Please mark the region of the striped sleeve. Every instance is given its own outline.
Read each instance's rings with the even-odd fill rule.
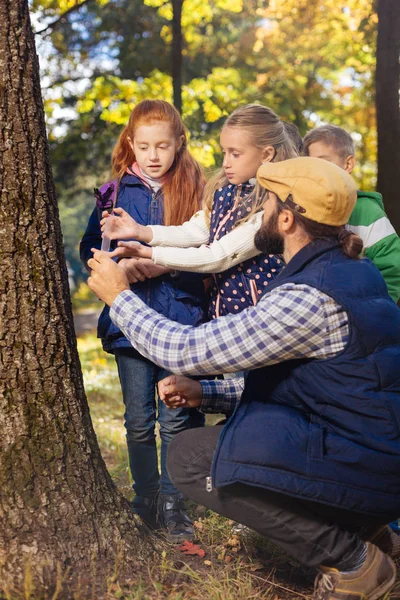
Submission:
[[[389,294],[395,302],[398,302],[400,295],[400,239],[383,209],[381,203],[370,194],[366,194],[358,199],[354,210],[350,218],[347,228],[358,235],[359,235],[363,242],[364,254],[374,263],[381,273],[384,278],[387,285]]]
[[[205,413],[221,413],[225,414],[233,412],[240,398],[244,388],[244,377],[235,378],[220,380],[201,380],[201,384],[203,389],[203,397],[199,409]]]

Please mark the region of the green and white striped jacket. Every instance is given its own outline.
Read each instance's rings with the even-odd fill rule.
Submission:
[[[354,209],[350,217],[347,228],[360,236],[364,244],[364,253],[377,267],[386,281],[389,293],[394,301],[398,302],[400,295],[400,239],[385,213],[383,204],[382,195],[376,192],[368,192],[358,191],[358,198]]]

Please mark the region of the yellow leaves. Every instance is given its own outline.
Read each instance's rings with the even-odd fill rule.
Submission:
[[[215,162],[215,155],[218,151],[217,144],[215,140],[209,140],[206,142],[196,141],[190,140],[188,146],[191,153],[196,160],[202,165],[206,168],[214,167],[216,163]]]
[[[232,12],[240,13],[243,9],[243,1],[241,0],[216,0],[215,4],[220,8]]]
[[[87,113],[91,111],[95,106],[95,102],[93,99],[89,98],[84,98],[78,102],[78,107],[77,105],[78,112],[83,113]]]
[[[91,111],[96,107],[101,109],[101,119],[121,125],[125,125],[133,108],[137,103],[146,98],[161,98],[171,102],[172,96],[172,84],[170,76],[155,69],[150,77],[137,81],[127,80],[123,80],[115,76],[103,77],[97,77],[92,86],[80,99],[77,104],[77,110],[81,113],[86,113]]]
[[[201,25],[203,26],[211,22],[216,10],[238,13],[242,12],[243,8],[243,0],[183,0],[182,9],[182,26],[184,30],[186,41],[191,41],[200,34],[194,30]],[[163,0],[144,0],[144,4],[151,7],[157,8],[159,15],[171,22],[173,15],[172,4]]]
[[[262,49],[264,45],[261,39],[257,39],[254,44],[253,47],[253,52],[256,53],[260,52]]]
[[[170,26],[164,25],[161,30],[160,35],[166,44],[166,45],[170,45],[172,42],[172,30]]]
[[[144,0],[144,4],[148,6],[153,7],[159,8],[160,7],[165,3],[164,0]]]
[[[76,7],[78,8],[83,1],[84,0],[33,0],[32,5],[33,10],[45,10],[50,13],[52,12],[54,16],[58,16]],[[99,6],[103,6],[107,4],[110,0],[96,0],[96,2]]]
[[[204,113],[206,120],[206,121],[211,123],[216,121],[222,117],[223,113],[221,109],[214,103],[209,99],[208,99],[204,102],[203,107]]]

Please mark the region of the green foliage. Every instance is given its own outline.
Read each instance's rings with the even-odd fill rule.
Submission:
[[[182,94],[184,120],[190,132],[190,147],[195,157],[207,167],[214,167],[220,163],[218,136],[223,119],[239,105],[248,102],[258,102],[268,105],[284,118],[295,123],[303,133],[316,124],[329,122],[342,126],[354,134],[359,162],[356,172],[359,186],[371,189],[375,183],[376,144],[373,73],[375,62],[376,30],[377,19],[373,0],[347,0],[344,6],[335,0],[239,0],[184,0],[182,9],[184,79]],[[43,0],[31,0],[32,10],[39,21],[38,30],[68,10],[68,16],[37,38],[39,53],[47,59],[42,62],[45,101],[52,155],[68,257],[76,267],[78,234],[82,234],[93,203],[90,191],[109,177],[109,164],[112,148],[135,103],[146,97],[172,100],[171,64],[170,60],[172,4],[162,0]]]

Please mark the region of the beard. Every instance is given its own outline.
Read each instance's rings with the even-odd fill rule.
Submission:
[[[283,254],[284,248],[284,241],[282,236],[278,230],[278,214],[277,209],[271,216],[268,221],[262,225],[255,235],[254,242],[257,249],[264,254]]]

